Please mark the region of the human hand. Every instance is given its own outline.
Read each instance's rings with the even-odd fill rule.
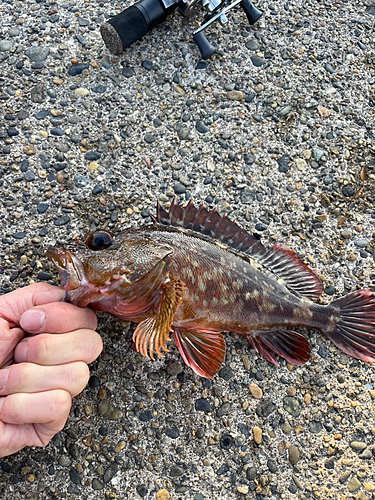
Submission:
[[[14,453],[26,446],[45,446],[55,434],[63,428],[71,407],[71,398],[83,390],[89,378],[89,370],[87,364],[95,360],[102,350],[102,340],[95,330],[97,323],[95,313],[89,309],[81,309],[71,304],[58,301],[64,296],[64,290],[44,283],[39,283],[16,290],[0,297],[0,457]]]

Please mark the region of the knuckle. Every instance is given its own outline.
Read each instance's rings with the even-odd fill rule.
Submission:
[[[79,391],[83,389],[87,383],[89,376],[89,370],[87,364],[81,361],[79,361],[74,363],[70,363],[67,367],[66,373],[67,377],[67,385],[71,387],[73,386],[74,390],[78,390]]]
[[[55,390],[53,396],[50,400],[50,404],[51,406],[50,410],[51,414],[51,420],[56,420],[69,413],[71,406],[71,396],[67,391],[63,390]]]

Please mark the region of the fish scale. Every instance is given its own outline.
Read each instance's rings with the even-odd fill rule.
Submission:
[[[49,249],[47,253],[59,273],[62,286],[67,291],[65,299],[76,305],[109,312],[119,317],[139,323],[133,335],[135,347],[143,356],[154,359],[155,354],[162,357],[172,334],[185,363],[201,376],[210,378],[218,371],[225,357],[225,345],[223,332],[231,331],[246,336],[251,345],[271,363],[278,364],[277,355],[298,366],[309,359],[310,347],[305,337],[291,329],[297,325],[320,329],[340,349],[350,355],[369,362],[375,362],[375,294],[370,290],[357,290],[326,305],[317,303],[322,292],[322,284],[313,271],[291,250],[279,244],[266,248],[254,237],[225,216],[220,216],[216,210],[210,212],[203,206],[197,209],[191,201],[183,208],[173,202],[168,212],[158,206],[156,216],[151,218],[152,224],[116,231],[113,235],[99,230],[67,247]]]

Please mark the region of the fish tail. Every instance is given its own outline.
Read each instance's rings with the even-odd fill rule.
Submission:
[[[329,318],[328,328],[324,328],[324,332],[333,343],[341,350],[347,354],[361,360],[368,362],[375,362],[375,292],[368,289],[362,289],[350,293],[330,304],[332,313]]]

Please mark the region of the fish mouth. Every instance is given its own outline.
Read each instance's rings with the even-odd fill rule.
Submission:
[[[59,275],[60,283],[61,287],[66,290],[74,290],[81,286],[87,284],[86,271],[82,262],[73,254],[68,250],[62,247],[60,248],[49,248],[46,253],[46,256],[51,260]]]

